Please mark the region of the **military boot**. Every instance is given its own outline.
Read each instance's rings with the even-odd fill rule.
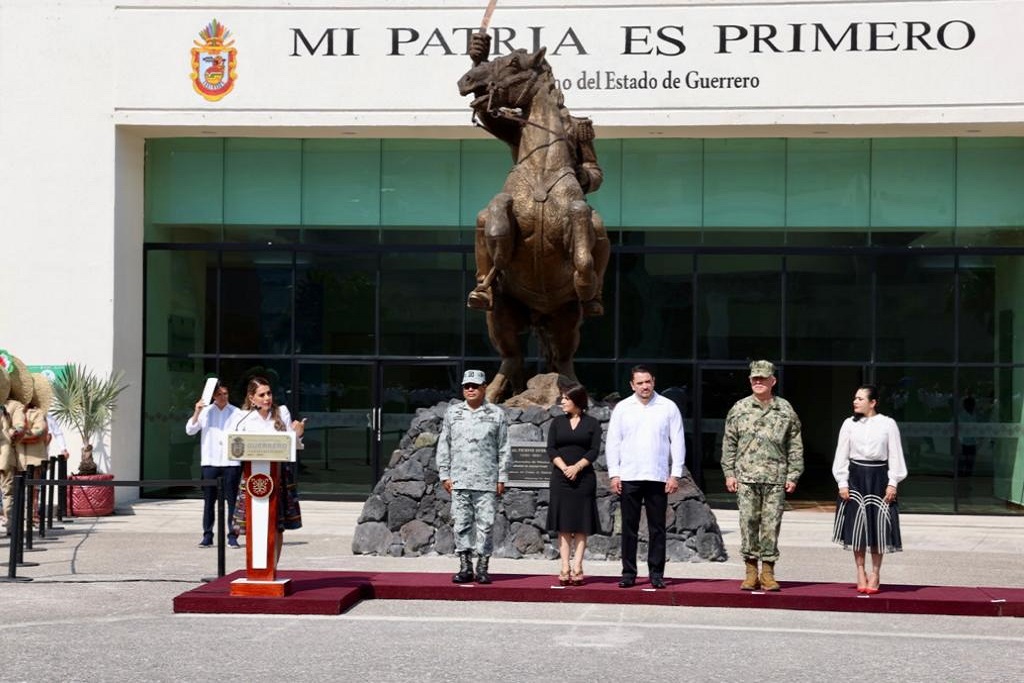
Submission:
[[[741,590],[747,590],[752,591],[757,590],[760,586],[758,575],[758,560],[755,558],[746,558],[745,563],[746,573],[744,581],[741,584]]]
[[[492,582],[488,572],[489,556],[482,556],[484,555],[478,557],[476,569],[476,581],[480,584],[489,584]]]
[[[768,591],[780,591],[780,586],[774,576],[774,562],[767,562],[762,562],[760,578],[760,583],[763,590]]]
[[[460,567],[459,572],[452,576],[452,582],[458,584],[470,583],[475,579],[472,564],[472,558],[470,550],[459,553],[460,561]]]

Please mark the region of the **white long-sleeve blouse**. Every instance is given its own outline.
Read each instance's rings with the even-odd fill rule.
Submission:
[[[833,466],[833,475],[840,489],[849,487],[849,464],[851,460],[882,462],[888,462],[888,485],[896,487],[907,476],[908,472],[904,456],[899,429],[894,419],[881,414],[877,414],[871,417],[863,417],[855,422],[852,417],[845,420],[840,430]]]

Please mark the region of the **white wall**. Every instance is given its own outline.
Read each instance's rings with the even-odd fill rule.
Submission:
[[[114,209],[115,179],[113,109],[114,83],[111,72],[113,14],[110,1],[82,0],[73,3],[20,1],[0,3],[0,78],[4,84],[0,107],[0,203],[4,251],[20,256],[7,259],[6,277],[14,295],[6,297],[0,317],[0,344],[30,364],[82,363],[104,374],[113,369],[125,370],[132,385],[116,418],[114,443],[97,444],[100,457],[112,456],[114,471],[126,477],[138,472],[138,438],[129,446],[132,434],[138,435],[137,408],[141,381],[138,360],[118,358],[115,337],[129,333],[137,342],[142,332],[115,328],[116,299]],[[68,433],[73,468],[77,467],[78,440]],[[134,493],[119,492],[120,499]]]

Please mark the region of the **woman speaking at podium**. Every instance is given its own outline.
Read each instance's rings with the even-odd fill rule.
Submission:
[[[293,421],[287,406],[275,404],[272,389],[267,378],[257,376],[251,379],[247,386],[245,400],[231,431],[258,433],[294,432],[301,449],[301,439],[304,433],[305,421]],[[277,527],[278,531],[275,557],[279,558],[284,530],[300,529],[302,525],[301,514],[293,467],[293,463],[282,463],[282,482],[277,510]],[[237,534],[242,535],[246,534],[246,481],[243,477],[239,488],[233,525]]]

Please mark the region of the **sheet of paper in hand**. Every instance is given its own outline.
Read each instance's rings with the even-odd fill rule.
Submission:
[[[212,401],[213,396],[219,380],[215,377],[209,377],[206,381],[201,398],[202,402],[209,406]]]

